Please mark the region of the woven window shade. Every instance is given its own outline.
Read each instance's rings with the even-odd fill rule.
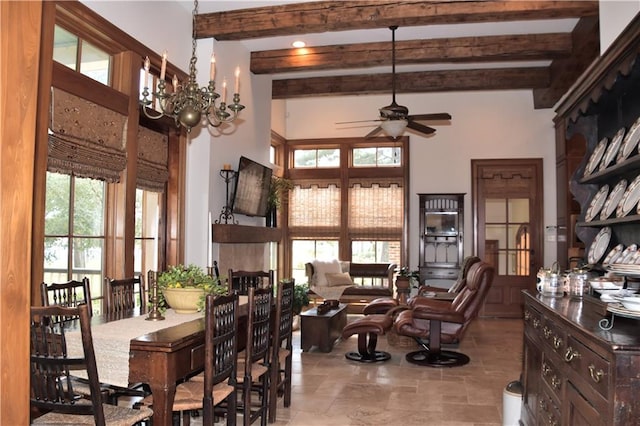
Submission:
[[[290,192],[289,199],[289,226],[292,228],[311,228],[316,231],[323,227],[327,232],[331,230],[334,232],[340,228],[340,187],[335,183],[326,185],[312,184],[307,186],[296,184]]]
[[[385,180],[377,179],[373,181],[359,180],[350,182],[349,195],[348,229],[350,237],[355,240],[371,239],[376,240],[401,239],[403,226],[404,202],[404,192],[401,180]]]
[[[121,172],[126,168],[125,135],[128,117],[79,97],[53,87],[50,114],[48,157],[47,171],[115,182],[119,182]]]
[[[155,192],[163,192],[169,175],[168,170],[168,136],[164,134],[153,131],[144,127],[139,127],[138,132],[138,155],[137,162],[138,164],[136,186],[139,188]]]

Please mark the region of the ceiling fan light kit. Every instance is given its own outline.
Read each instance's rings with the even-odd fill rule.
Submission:
[[[381,122],[380,126],[385,133],[394,139],[400,136],[404,131],[408,124],[408,121],[403,119],[399,119],[397,120],[388,120]]]

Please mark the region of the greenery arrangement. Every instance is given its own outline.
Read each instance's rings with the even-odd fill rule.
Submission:
[[[223,283],[221,279],[210,276],[200,267],[194,264],[190,264],[186,266],[182,265],[169,266],[167,270],[161,273],[158,278],[159,298],[160,298],[159,305],[161,309],[166,309],[166,302],[162,293],[164,289],[196,288],[204,290],[204,294],[225,295],[228,293],[228,287]],[[201,310],[204,306],[204,295],[198,303]]]
[[[301,312],[303,307],[309,305],[310,301],[308,294],[309,289],[308,284],[297,284],[294,286],[293,303],[293,313],[298,316]]]
[[[293,188],[293,182],[290,180],[276,176],[272,176],[269,194],[268,197],[268,206],[272,209],[278,209],[281,205],[283,197],[285,193]]]
[[[398,268],[394,271],[397,273],[397,277],[403,277],[408,278],[411,283],[415,283],[419,282],[420,278],[419,271],[417,270],[412,270],[408,267],[404,267]]]

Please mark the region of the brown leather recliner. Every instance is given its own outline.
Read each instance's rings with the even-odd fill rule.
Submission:
[[[460,292],[466,284],[467,275],[471,266],[476,263],[482,260],[476,256],[466,256],[463,260],[457,279],[449,289],[447,290],[443,288],[421,285],[418,289],[418,296],[426,294],[430,292],[439,293],[449,293],[454,294]],[[365,315],[378,314],[383,314],[398,306],[402,305],[400,300],[392,298],[380,298],[372,300],[364,309],[363,312]]]
[[[413,337],[424,349],[406,354],[407,361],[416,364],[437,367],[450,367],[463,365],[469,362],[469,357],[459,352],[441,350],[441,343],[458,343],[462,338],[471,321],[476,318],[492,284],[494,275],[494,268],[487,263],[481,261],[472,265],[468,272],[466,286],[460,291],[452,302],[432,299],[418,296],[411,299],[409,305],[410,309],[399,313],[394,324],[395,329],[398,334]],[[429,341],[428,345],[424,342],[425,338]]]

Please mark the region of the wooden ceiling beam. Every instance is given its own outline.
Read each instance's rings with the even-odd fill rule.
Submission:
[[[406,73],[397,74],[396,87],[396,93],[437,92],[475,90],[508,90],[542,88],[549,86],[549,71],[547,67],[523,67],[518,68],[483,69],[463,70],[452,70]],[[274,80],[272,84],[272,99],[296,98],[310,96],[372,94],[391,93],[392,78],[391,74],[369,74],[367,75],[358,75],[296,79]]]
[[[600,54],[599,27],[599,20],[593,16],[586,18],[582,18],[575,27],[572,33],[573,53],[564,58],[555,59],[550,66],[550,82],[549,87],[533,89],[534,105],[536,109],[553,107],[568,90],[577,79]]]
[[[203,14],[196,15],[195,31],[197,38],[214,38],[218,40],[240,40],[244,39],[362,29],[383,28],[391,25],[404,26],[433,25],[480,22],[573,18],[598,15],[598,1],[541,1],[537,0],[521,1],[410,1],[369,0],[367,1],[323,1],[282,5]]]
[[[396,41],[396,64],[446,63],[535,60],[550,60],[570,55],[572,46],[570,33],[548,33],[542,34],[487,36],[404,41]],[[303,71],[356,68],[391,65],[391,42],[357,44],[311,47],[300,49],[286,49],[252,52],[250,68],[254,74],[271,74]]]

